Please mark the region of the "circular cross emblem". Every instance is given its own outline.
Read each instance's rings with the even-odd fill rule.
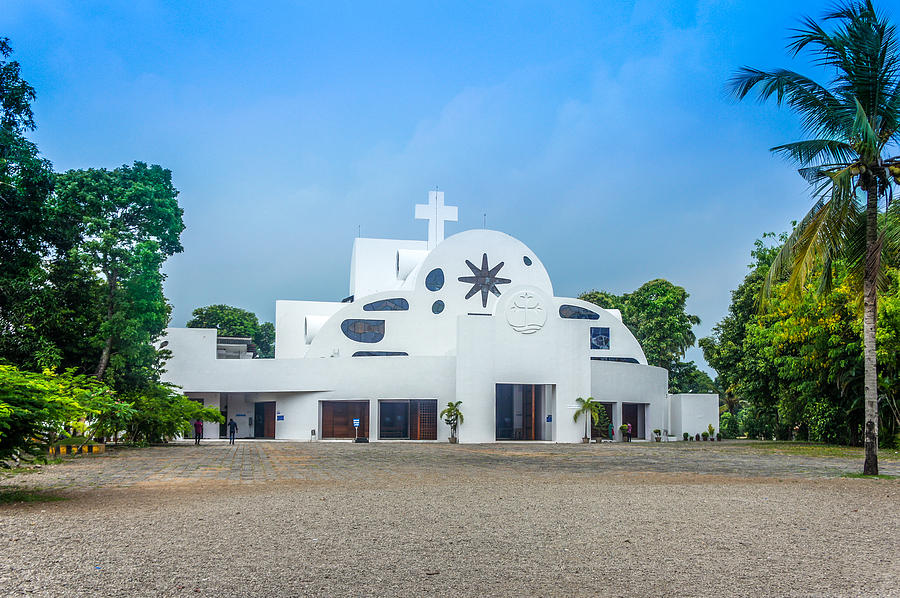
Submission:
[[[544,325],[546,321],[546,312],[539,298],[534,293],[527,291],[520,291],[513,296],[506,313],[508,323],[516,331],[523,334],[531,334],[541,329]]]

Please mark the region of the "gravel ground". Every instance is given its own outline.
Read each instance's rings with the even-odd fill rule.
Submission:
[[[0,596],[402,596],[425,595],[470,596],[653,596],[900,596],[900,481],[825,478],[843,460],[756,455],[754,475],[696,473],[698,462],[707,467],[726,459],[741,467],[737,454],[658,447],[562,447],[554,445],[492,445],[488,446],[238,443],[136,450],[99,458],[78,458],[35,474],[3,480],[0,486],[49,487],[69,500],[0,506]],[[778,474],[793,463],[799,475]],[[870,539],[861,535],[864,529],[876,530]]]

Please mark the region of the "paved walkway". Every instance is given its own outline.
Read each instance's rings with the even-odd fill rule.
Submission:
[[[746,443],[607,443],[600,445],[569,445],[534,443],[511,443],[480,445],[450,445],[446,443],[375,443],[240,441],[232,446],[223,441],[206,441],[198,447],[191,443],[177,443],[140,449],[116,448],[104,455],[67,458],[62,464],[46,466],[34,473],[0,479],[0,487],[14,485],[48,488],[89,488],[125,486],[147,483],[211,480],[254,482],[278,480],[353,480],[363,483],[393,477],[486,475],[520,473],[535,477],[550,475],[595,476],[599,473],[622,473],[707,474],[740,477],[789,478],[836,477],[861,470],[861,458],[811,457],[766,452]],[[881,473],[900,475],[900,460],[881,459]]]

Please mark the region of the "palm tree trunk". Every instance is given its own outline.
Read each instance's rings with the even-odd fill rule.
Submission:
[[[880,245],[878,242],[877,219],[878,197],[874,182],[867,188],[866,229],[866,258],[864,274],[864,311],[863,324],[865,421],[864,428],[865,458],[863,471],[864,475],[878,475],[878,403],[876,343],[877,301],[877,279],[880,262]]]

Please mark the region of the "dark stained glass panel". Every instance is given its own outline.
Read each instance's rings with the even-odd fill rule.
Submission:
[[[403,298],[391,298],[377,301],[364,305],[363,310],[366,311],[403,311],[409,309],[409,304],[407,300]]]
[[[559,314],[561,318],[570,319],[586,319],[595,320],[599,319],[599,314],[583,307],[570,305],[561,305],[559,308]]]
[[[591,349],[610,349],[610,329],[607,327],[590,327],[590,337]]]
[[[385,320],[347,319],[342,322],[341,327],[344,334],[352,340],[365,343],[375,343],[379,342],[384,338],[385,324]]]

